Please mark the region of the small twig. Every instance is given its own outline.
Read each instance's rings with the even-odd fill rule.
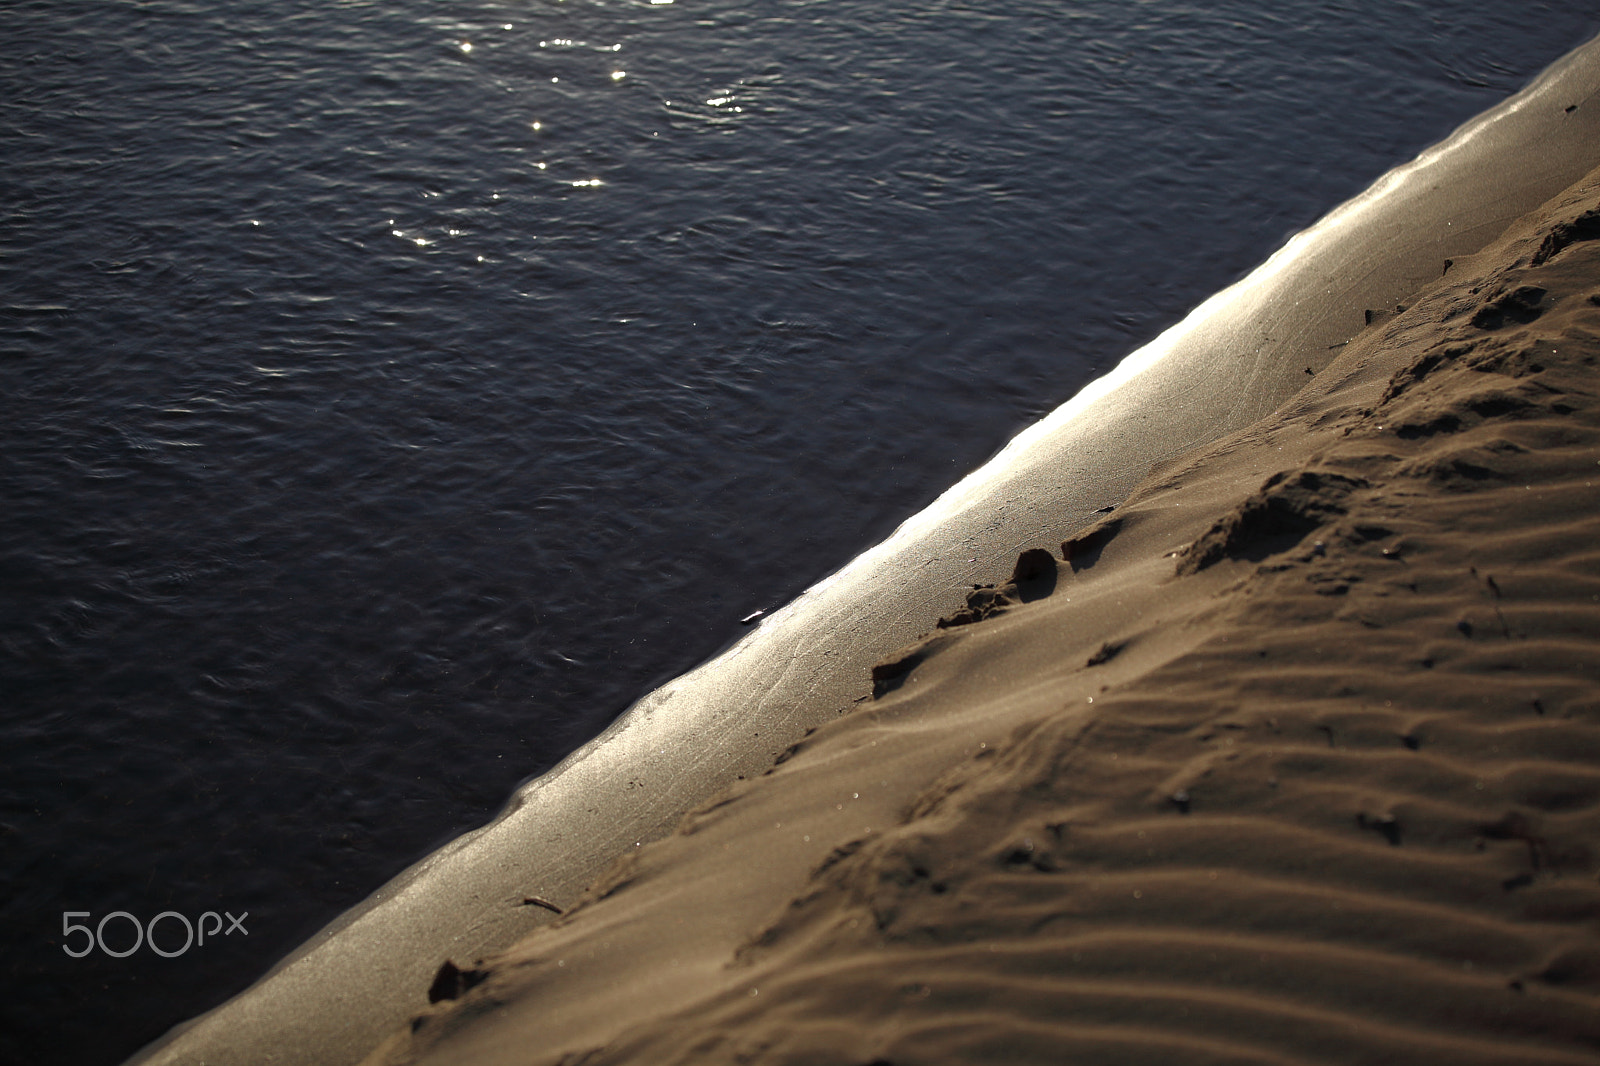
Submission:
[[[1506,639],[1511,639],[1510,630],[1499,605],[1499,601],[1503,598],[1501,589],[1495,580],[1491,575],[1483,574],[1484,578],[1495,599],[1494,610],[1501,627],[1503,635]]]
[[[557,905],[540,897],[534,896],[528,896],[523,898],[522,905],[526,906],[529,905],[540,907],[550,911],[557,915],[564,914],[563,909]]]

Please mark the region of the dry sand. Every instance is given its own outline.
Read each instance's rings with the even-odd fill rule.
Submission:
[[[1269,417],[1158,471],[1090,528],[1065,528],[1021,557],[1014,582],[952,603],[938,631],[874,670],[875,695],[615,866],[560,918],[489,960],[453,959],[434,986],[437,1004],[375,1052],[368,1063],[894,1063],[1600,1063],[1600,190],[1598,171],[1360,334],[1293,401]]]

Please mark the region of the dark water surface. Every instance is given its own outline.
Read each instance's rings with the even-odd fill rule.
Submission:
[[[1502,0],[1321,3],[1039,0],[561,2],[11,0],[0,4],[0,986],[0,1060],[108,1064],[247,984],[277,957],[435,844],[490,817],[518,781],[547,769],[646,691],[737,638],[741,615],[781,603],[876,540],[1033,421],[1337,203],[1508,93],[1600,26],[1589,5]],[[62,929],[121,910],[146,923],[159,913],[248,912],[247,929],[165,959],[146,946],[117,959]],[[117,917],[102,930],[112,952],[133,944],[132,923]],[[167,918],[158,945],[174,952],[184,930]]]

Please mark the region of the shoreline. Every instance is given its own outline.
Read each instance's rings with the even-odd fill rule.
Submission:
[[[807,735],[769,769],[687,814],[672,835],[620,860],[567,913],[502,954],[442,965],[424,1009],[365,1061],[365,1066],[525,1063],[1061,1062],[1281,1061],[1565,1064],[1590,1061],[1600,1038],[1600,851],[1600,569],[1600,167],[1358,337],[1283,409],[1153,474],[1099,521],[1022,554],[1009,583],[976,590],[929,635],[876,666],[872,701]]]
[[[609,731],[517,795],[495,822],[444,847],[388,884],[232,1001],[176,1031],[132,1061],[253,1061],[270,1047],[284,1061],[355,1061],[420,1006],[441,958],[472,959],[506,947],[554,916],[521,900],[534,896],[566,907],[620,853],[670,832],[680,816],[735,780],[760,773],[806,730],[838,717],[868,693],[867,669],[950,611],[963,585],[1003,579],[1017,551],[1050,529],[1085,526],[1095,510],[1123,497],[1151,466],[1248,424],[1301,387],[1305,362],[1319,371],[1357,327],[1361,308],[1386,308],[1437,271],[1441,262],[1478,248],[1508,222],[1594,166],[1600,153],[1600,46],[1592,42],[1560,61],[1530,87],[1299,236],[1244,282],[1218,295],[1091,390],[1050,417],[878,547],[774,614],[727,654],[642,699]],[[1496,160],[1535,160],[1537,172],[1514,178]]]

